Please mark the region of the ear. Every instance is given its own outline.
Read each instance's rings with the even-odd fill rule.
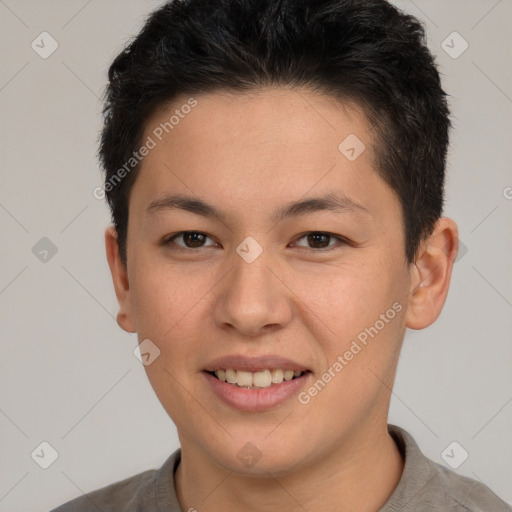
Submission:
[[[411,274],[408,301],[408,307],[405,318],[405,326],[412,329],[422,329],[433,323],[440,314],[447,296],[453,267],[458,251],[458,231],[457,226],[453,220],[445,217],[438,219],[432,234],[420,244],[415,260],[410,267]]]
[[[121,259],[119,249],[117,232],[113,226],[109,226],[105,232],[105,240],[106,254],[112,277],[116,295],[119,305],[119,311],[117,315],[117,323],[125,331],[132,333],[136,332],[131,303],[131,293],[126,266]]]

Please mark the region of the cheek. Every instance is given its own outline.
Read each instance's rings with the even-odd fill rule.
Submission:
[[[140,258],[133,275],[132,300],[139,336],[151,337],[162,340],[172,338],[179,333],[181,337],[186,335],[187,326],[194,325],[198,315],[202,308],[201,299],[207,299],[208,290],[212,287],[206,274],[193,271],[193,267],[185,265],[178,266],[153,260]]]
[[[329,382],[326,390],[319,393],[315,407],[332,417],[333,422],[339,421],[338,413],[331,405],[335,403],[341,405],[355,417],[362,411],[370,411],[374,401],[388,390],[382,382],[389,382],[393,375],[398,352],[403,336],[405,307],[404,303],[405,277],[404,271],[395,265],[385,265],[378,261],[372,264],[370,258],[363,264],[355,264],[338,269],[331,279],[310,279],[311,306],[320,319],[316,325],[326,325],[328,329],[321,328],[322,334],[318,334],[317,341],[320,349],[325,354],[323,374],[316,377]]]
[[[380,269],[376,273],[368,272],[368,268],[356,279],[349,277],[337,291],[337,295],[343,301],[338,310],[336,329],[337,335],[336,340],[330,347],[330,359],[334,361],[340,356],[344,368],[342,372],[343,378],[338,380],[338,385],[343,379],[343,386],[347,392],[347,396],[355,400],[359,396],[369,398],[371,388],[377,393],[382,384],[379,380],[387,381],[394,369],[398,352],[403,338],[405,309],[404,298],[404,275],[390,268]]]
[[[325,338],[337,340],[336,344],[342,346],[379,320],[381,314],[385,314],[397,301],[402,304],[406,288],[404,280],[405,275],[401,270],[377,261],[372,262],[370,258],[360,258],[360,261],[333,266],[314,272],[297,271],[293,279],[294,287],[306,306],[305,311],[310,310],[309,316],[325,334]],[[396,308],[390,311],[390,316],[396,317]]]

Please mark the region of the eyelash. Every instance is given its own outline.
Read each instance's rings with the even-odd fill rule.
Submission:
[[[327,252],[337,248],[342,245],[354,245],[347,238],[327,232],[319,231],[311,231],[303,234],[295,240],[299,241],[309,235],[322,235],[330,237],[330,239],[336,239],[340,243],[321,248],[315,248],[300,246],[299,247],[312,250],[315,252]],[[186,234],[195,234],[204,235],[208,238],[213,239],[204,232],[196,231],[182,231],[168,237],[163,240],[163,245],[174,245],[177,250],[192,251],[196,249],[203,249],[207,247],[212,247],[215,245],[204,246],[193,248],[180,245],[175,243],[174,240]]]

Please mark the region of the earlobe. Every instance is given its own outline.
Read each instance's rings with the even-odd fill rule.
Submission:
[[[109,226],[105,231],[105,245],[107,258],[113,281],[115,291],[119,306],[119,311],[117,315],[117,323],[125,331],[132,333],[136,332],[131,303],[131,291],[126,266],[120,256],[117,233],[114,226]]]
[[[405,319],[406,327],[413,329],[422,329],[433,323],[439,316],[446,299],[450,283],[453,266],[458,250],[458,228],[452,219],[442,217],[438,220],[432,234],[420,245],[415,262],[411,264],[411,285],[408,298],[408,307]]]

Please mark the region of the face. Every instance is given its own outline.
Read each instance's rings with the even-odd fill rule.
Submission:
[[[119,321],[124,329],[135,332],[158,356],[145,369],[156,394],[177,427],[182,447],[235,472],[283,474],[346,451],[358,440],[365,442],[386,423],[390,391],[404,330],[407,300],[411,287],[411,267],[405,260],[403,219],[398,198],[376,171],[371,134],[359,109],[337,103],[334,99],[307,91],[276,88],[241,94],[215,93],[196,95],[194,108],[183,108],[190,98],[180,98],[148,119],[144,141],[150,136],[156,144],[145,157],[130,196],[126,280]],[[181,114],[167,132],[161,128],[177,109]]]

